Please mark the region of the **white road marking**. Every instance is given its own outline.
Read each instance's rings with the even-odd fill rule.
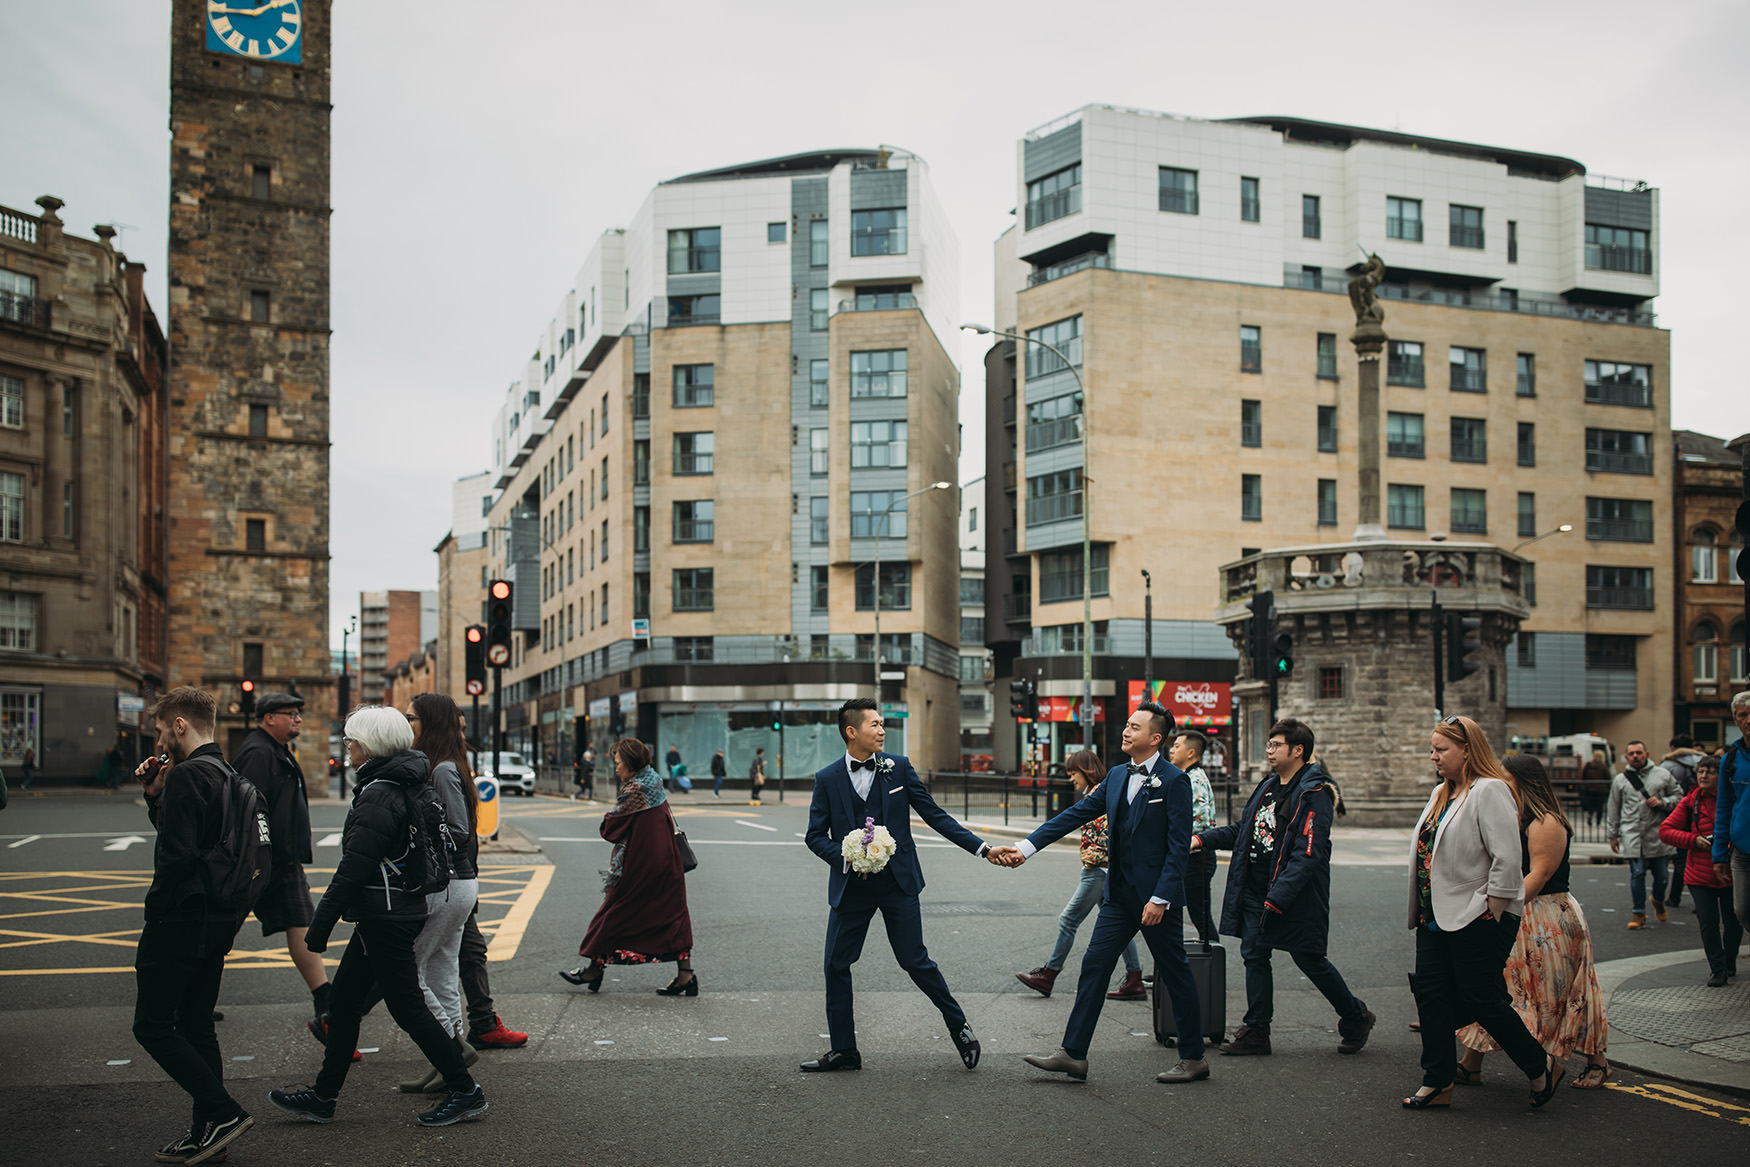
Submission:
[[[596,1046],[608,1046],[615,1043],[611,1040],[598,1040],[593,1041]]]
[[[256,1055],[235,1055],[230,1060],[234,1062],[246,1062],[255,1060]]]
[[[741,825],[752,828],[775,833],[777,828],[772,827],[746,820],[733,820],[737,825]]]
[[[7,849],[15,849],[41,839],[41,835],[28,835],[9,844]]]
[[[131,835],[112,838],[102,849],[107,852],[122,852],[134,845],[148,842],[143,836]]]
[[[112,1060],[108,1060],[106,1064],[112,1067],[119,1066],[123,1066],[131,1064],[131,1059],[116,1059]]]
[[[316,845],[324,847],[340,845],[342,838],[341,833],[337,831],[326,835],[318,841]]]
[[[716,1037],[711,1037],[707,1040],[711,1042],[727,1042],[729,1039],[725,1036],[718,1036]]]
[[[375,1054],[380,1052],[380,1047],[360,1047],[358,1052],[362,1053]]]

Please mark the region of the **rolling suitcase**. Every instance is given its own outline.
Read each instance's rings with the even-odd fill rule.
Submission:
[[[1219,1043],[1225,1039],[1225,950],[1220,942],[1186,942],[1187,956],[1199,999],[1203,1036],[1208,1043]],[[1176,1045],[1177,1026],[1170,998],[1164,990],[1157,967],[1151,994],[1151,1008],[1156,1042],[1170,1046]],[[1210,915],[1210,905],[1205,902],[1203,935],[1214,936]]]

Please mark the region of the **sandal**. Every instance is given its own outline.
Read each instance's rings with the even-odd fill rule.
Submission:
[[[1589,1064],[1582,1074],[1570,1083],[1570,1088],[1594,1090],[1603,1088],[1604,1083],[1613,1075],[1613,1068],[1609,1064],[1601,1065]]]
[[[1480,1068],[1472,1070],[1459,1063],[1456,1067],[1456,1076],[1455,1081],[1460,1084],[1476,1086],[1481,1084],[1483,1076]]]
[[[1402,1108],[1409,1110],[1423,1110],[1450,1107],[1453,1087],[1450,1083],[1444,1087],[1440,1088],[1421,1087],[1430,1093],[1418,1093],[1402,1098]]]
[[[1529,1090],[1529,1103],[1532,1109],[1540,1108],[1547,1104],[1554,1095],[1561,1080],[1565,1075],[1565,1067],[1552,1059],[1547,1066],[1545,1075],[1546,1083],[1543,1088]]]

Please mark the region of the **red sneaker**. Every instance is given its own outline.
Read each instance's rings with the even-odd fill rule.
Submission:
[[[477,1047],[504,1048],[519,1048],[527,1043],[529,1035],[524,1032],[512,1031],[505,1027],[498,1016],[494,1015],[492,1028],[473,1034],[468,1041]]]
[[[318,1042],[326,1046],[328,1035],[328,1020],[326,1014],[318,1014],[306,1022],[307,1029]],[[362,1061],[362,1052],[355,1048],[352,1055],[352,1062]]]

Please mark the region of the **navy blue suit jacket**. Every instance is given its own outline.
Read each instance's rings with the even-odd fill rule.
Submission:
[[[877,766],[867,803],[870,814],[889,831],[897,847],[888,865],[903,893],[916,896],[925,885],[910,829],[910,810],[914,810],[937,834],[977,855],[984,842],[937,805],[906,757],[877,752],[874,756]],[[843,838],[853,829],[863,829],[863,821],[853,817],[854,789],[843,757],[816,773],[805,843],[830,866],[828,905],[838,907],[848,881],[841,849]],[[881,770],[883,761],[892,762],[891,770]],[[879,802],[881,814],[874,812]]]
[[[1181,906],[1192,825],[1192,793],[1188,775],[1158,755],[1150,775],[1161,784],[1155,788],[1144,786],[1136,804],[1127,808],[1122,826],[1116,811],[1128,793],[1129,777],[1126,765],[1115,766],[1098,788],[1027,836],[1037,850],[1104,815],[1108,819],[1111,862],[1120,867],[1128,883],[1140,893],[1163,900],[1169,908]],[[1109,880],[1104,902],[1110,902],[1111,885]]]

